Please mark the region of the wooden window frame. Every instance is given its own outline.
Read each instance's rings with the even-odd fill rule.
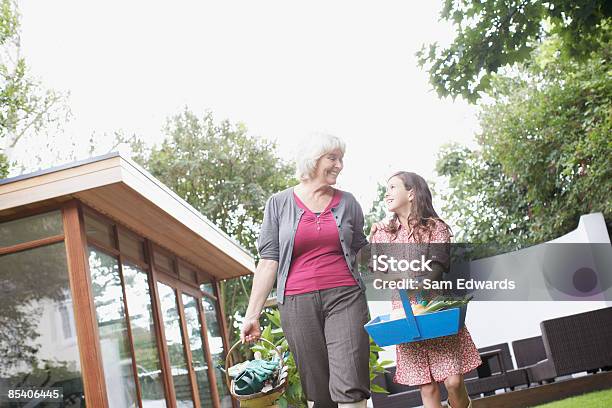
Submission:
[[[172,262],[172,270],[169,270],[162,266],[152,263],[153,266],[158,269],[158,272],[171,276],[178,278],[179,274],[177,261],[177,257],[170,251],[164,248],[157,244],[153,243],[152,248],[152,254],[158,253],[169,258]],[[154,262],[154,257],[151,257],[150,262]]]
[[[164,360],[165,348],[160,337],[160,325],[162,322],[158,309],[159,305],[157,301],[157,295],[156,286],[151,284],[153,277],[151,265],[152,259],[149,255],[149,241],[138,234],[110,219],[90,208],[86,210],[88,216],[94,217],[99,221],[108,225],[112,228],[113,234],[113,240],[116,248],[112,248],[101,242],[91,237],[87,237],[87,244],[117,259],[119,263],[120,282],[121,281],[125,315],[129,346],[132,359],[132,367],[136,389],[137,399],[138,406],[142,408],[142,398],[140,384],[138,377],[137,365],[132,332],[123,271],[123,263],[126,262],[135,265],[147,274],[147,279],[151,298],[156,340],[156,345],[158,352],[162,373],[164,393],[167,407],[176,408],[174,393],[170,394],[169,385],[165,378],[169,368]],[[121,252],[119,248],[119,231],[123,232],[126,231],[139,239],[143,239],[145,258],[145,263]]]
[[[119,224],[115,224],[115,229],[117,232],[117,247],[123,258],[141,267],[148,269],[149,267],[147,252],[146,238],[143,237],[129,229]],[[119,234],[123,234],[141,242],[143,246],[143,252],[144,260],[136,259],[121,250],[119,238]]]
[[[112,232],[113,246],[109,247],[107,244],[95,239],[95,238],[86,235],[88,242],[94,242],[98,243],[102,247],[112,249],[115,251],[119,251],[119,245],[117,236],[115,232],[116,227],[116,223],[112,220],[92,209],[83,205],[82,205],[84,218],[86,216],[94,219],[110,228]],[[83,227],[86,232],[85,222],[83,222]]]
[[[136,388],[136,394],[138,406],[142,408],[142,397],[140,383],[138,376],[137,366],[131,324],[131,320],[129,312],[123,269],[123,259],[120,250],[117,258],[119,266],[118,269],[123,297],[123,303],[125,314],[126,325],[128,337],[129,347],[132,359],[132,367],[134,379],[134,383]],[[115,223],[112,228],[115,243],[118,248],[119,246],[118,229]],[[144,272],[149,275],[147,271]]]
[[[67,265],[67,273],[70,287],[79,355],[80,366],[86,405],[104,408],[108,407],[108,403],[96,322],[87,255],[87,242],[85,234],[83,215],[78,200],[70,200],[64,203],[56,203],[29,210],[21,211],[8,217],[0,217],[0,222],[6,222],[58,210],[62,219],[63,234],[26,242],[6,247],[0,248],[0,255],[5,255],[42,247],[57,243],[64,242]]]
[[[224,350],[226,358],[231,346],[229,343],[229,338],[230,340],[226,319],[224,318],[225,314],[224,305],[221,298],[220,293],[220,283],[216,278],[213,282],[213,288],[216,296],[215,303],[217,311],[217,320],[220,328]],[[239,408],[239,403],[232,397],[231,399],[233,408]],[[205,295],[207,293],[203,292]]]
[[[165,273],[158,273],[157,280],[175,290],[181,325],[181,331],[187,363],[191,369],[189,370],[195,407],[200,408],[200,403],[198,386],[193,367],[193,358],[191,348],[188,339],[184,307],[182,300],[182,295],[185,294],[194,297],[196,300],[202,345],[204,346],[205,357],[208,367],[207,373],[212,401],[215,408],[220,408],[220,398],[217,387],[217,382],[214,373],[215,368],[212,361],[212,356],[209,349],[208,335],[208,331],[201,301],[202,293],[198,288]]]
[[[62,206],[62,211],[64,222],[64,231],[68,262],[68,270],[73,300],[74,312],[85,395],[86,405],[93,407],[108,408],[108,399],[102,361],[102,356],[94,302],[88,258],[88,246],[82,209],[78,200],[72,200]]]
[[[24,218],[41,214],[48,212],[55,211],[61,211],[63,207],[67,203],[50,203],[34,208],[25,208],[19,210],[15,213],[0,215],[0,223],[2,223]]]
[[[190,264],[179,257],[177,257],[176,262],[179,280],[189,284],[195,285],[195,287],[199,287],[198,281],[199,276],[198,269]],[[187,280],[182,272],[182,268],[186,268],[189,272],[193,273],[193,280],[191,281]]]
[[[73,199],[25,210],[0,218],[1,223],[53,211],[59,210],[62,218],[64,233],[7,247],[0,248],[0,256],[63,242],[66,249],[69,282],[71,293],[84,393],[87,406],[108,408],[108,401],[99,335],[89,267],[89,245],[118,259],[130,351],[139,407],[143,407],[136,365],[136,360],[123,273],[123,263],[127,262],[134,265],[147,274],[156,339],[162,373],[162,383],[168,408],[176,408],[176,400],[162,318],[157,282],[166,283],[175,290],[180,313],[184,344],[189,366],[192,367],[191,348],[185,335],[184,306],[182,300],[183,292],[197,299],[201,335],[208,367],[209,385],[214,408],[220,408],[220,398],[209,348],[207,324],[201,300],[204,296],[215,304],[217,322],[220,328],[225,353],[229,351],[228,334],[224,306],[220,300],[219,282],[216,278],[134,231],[77,199]],[[104,243],[87,236],[85,226],[85,215],[110,226],[113,232],[114,247],[110,247]],[[138,260],[120,252],[118,235],[121,231],[143,240],[145,261]],[[173,259],[174,271],[166,271],[155,264],[154,259],[155,250]],[[184,265],[195,273],[196,283],[180,279],[179,264]],[[194,371],[190,369],[190,376],[194,376],[192,391],[196,407],[201,406]],[[198,282],[206,280],[213,285],[214,295],[201,290]],[[237,407],[236,401],[232,398],[232,406]]]
[[[0,248],[0,256],[2,255],[11,254],[28,250],[61,242],[63,242],[65,238],[64,234],[60,235],[56,235],[40,239],[35,240]]]
[[[158,350],[160,355],[160,361],[162,365],[162,374],[166,395],[167,406],[170,408],[176,408],[176,397],[173,380],[171,372],[171,365],[167,348],[166,343],[165,331],[162,326],[163,322],[160,299],[157,285],[158,279],[158,272],[154,260],[154,255],[153,244],[148,238],[145,242],[145,252],[150,266],[149,273],[149,287],[152,297],[154,318],[156,322],[155,326]]]
[[[24,242],[4,247],[0,247],[0,255],[4,255],[23,251],[57,243],[63,241],[65,238],[65,225],[63,225],[62,205],[58,204],[53,204],[38,208],[25,210],[9,216],[0,217],[0,223],[8,222],[43,214],[48,212],[59,211],[59,215],[62,220],[63,233]]]

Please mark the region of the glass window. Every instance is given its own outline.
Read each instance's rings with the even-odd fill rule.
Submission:
[[[45,213],[0,223],[0,247],[5,247],[49,237],[63,234],[63,226],[61,213],[59,210]]]
[[[213,406],[208,375],[208,365],[206,359],[206,350],[202,340],[202,335],[197,299],[191,296],[183,294],[182,298],[184,309],[187,329],[192,357],[192,365],[194,369],[198,386],[200,402],[202,407],[209,407]]]
[[[161,306],[161,310],[163,317],[164,330],[170,361],[177,405],[183,408],[192,408],[194,405],[191,390],[191,386],[187,364],[182,334],[181,325],[176,296],[174,289],[158,281],[158,289]]]
[[[209,299],[204,296],[202,300],[203,308],[206,322],[208,338],[208,347],[211,354],[213,366],[215,367],[219,365],[224,366],[225,364],[225,354],[220,326],[217,317],[217,311],[216,306],[213,300]],[[214,370],[222,408],[231,408],[232,406],[231,397],[226,385],[224,376],[220,370]]]
[[[69,339],[73,337],[72,325],[73,319],[71,318],[68,306],[72,306],[63,303],[58,306],[58,312],[59,310],[62,325],[63,335],[65,339]]]
[[[132,358],[129,343],[121,282],[117,259],[90,247],[89,262],[98,327],[109,406],[119,408],[134,407],[138,406],[132,367]]]
[[[122,254],[125,254],[133,259],[141,262],[146,263],[144,248],[144,240],[134,235],[123,230],[119,230],[119,248]]]
[[[200,290],[213,296],[215,296],[214,287],[212,283],[202,283],[200,286]]]
[[[152,307],[147,274],[135,265],[124,263],[123,270],[126,293],[135,356],[142,399],[142,408],[157,408],[166,407],[162,373],[156,337]]]
[[[112,224],[104,222],[95,217],[85,213],[84,216],[85,225],[87,237],[92,239],[105,245],[111,248],[116,248],[113,229]]]
[[[62,387],[64,398],[63,406],[67,408],[78,408],[84,406],[84,395],[77,338],[73,335],[74,319],[72,300],[68,276],[65,244],[63,242],[7,255],[0,256],[0,389],[23,387]]]

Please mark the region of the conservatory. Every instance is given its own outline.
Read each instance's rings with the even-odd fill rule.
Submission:
[[[0,396],[13,389],[36,388],[61,390],[61,403],[48,403],[44,397],[24,403],[0,399],[0,407],[47,406],[108,408],[207,407],[232,407],[232,401],[217,365],[222,362],[229,347],[219,281],[254,272],[254,260],[250,254],[154,177],[122,153],[112,153],[99,157],[0,181]]]

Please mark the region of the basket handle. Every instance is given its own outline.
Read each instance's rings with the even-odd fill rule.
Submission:
[[[242,340],[238,340],[229,350],[226,355],[225,364],[225,378],[228,389],[231,390],[231,381],[228,370],[231,360],[231,354],[234,349],[238,346],[242,344]],[[279,357],[279,368],[283,368],[283,358],[282,354],[278,349],[276,345],[270,341],[264,338],[260,337],[257,341],[263,341],[268,343],[273,346],[273,348],[276,352]]]
[[[410,301],[406,290],[400,288],[400,296],[405,313],[406,319],[408,322],[411,329],[413,329],[413,337],[416,339],[422,337],[414,315],[412,309]]]

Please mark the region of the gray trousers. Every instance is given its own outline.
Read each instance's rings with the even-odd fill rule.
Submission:
[[[308,400],[315,402],[315,408],[336,408],[338,403],[348,403],[368,399],[370,395],[369,364],[369,338],[363,326],[368,322],[368,311],[365,295],[358,286],[350,286],[327,289],[303,294],[286,296],[283,304],[278,305],[281,316],[282,327],[297,366],[300,375],[302,387]]]

